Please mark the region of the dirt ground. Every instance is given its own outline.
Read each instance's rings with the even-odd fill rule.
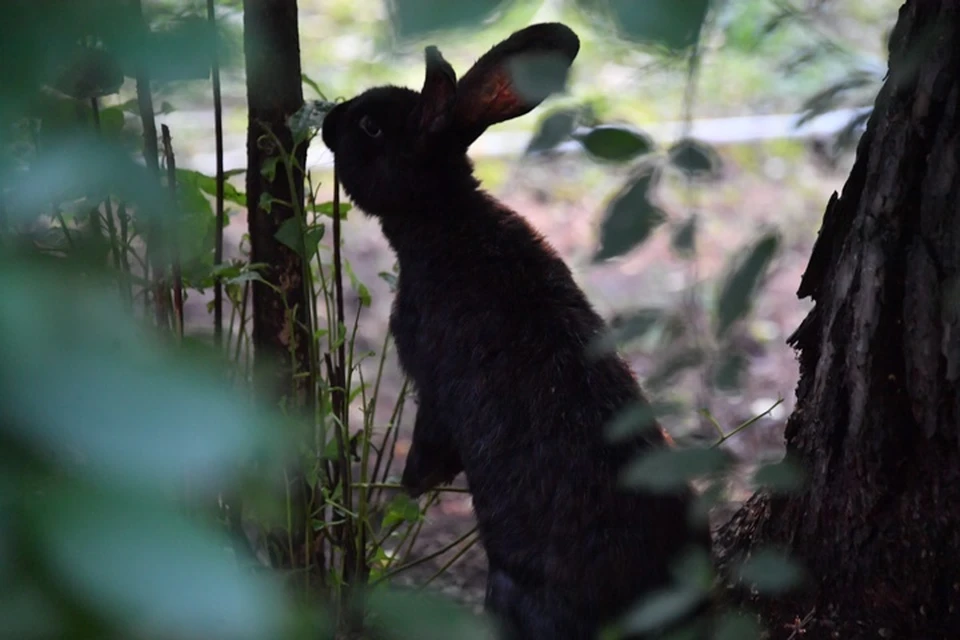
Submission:
[[[809,149],[786,157],[769,147],[753,149],[748,161],[735,153],[724,153],[725,165],[722,181],[701,191],[695,206],[702,214],[695,271],[707,282],[721,274],[727,259],[768,225],[777,225],[783,236],[782,250],[742,332],[749,356],[749,372],[740,393],[699,397],[727,430],[770,407],[779,397],[784,401],[775,411],[725,444],[746,465],[782,455],[782,428],[793,406],[797,371],[796,355],[784,342],[810,309],[809,301],[799,301],[795,295],[831,191],[841,190],[847,165],[831,169],[818,164]],[[670,233],[664,229],[625,259],[594,266],[588,260],[596,244],[598,219],[615,183],[573,188],[587,181],[583,160],[562,160],[545,165],[517,160],[507,168],[508,179],[491,190],[535,225],[568,261],[591,300],[605,317],[652,304],[677,305],[692,266],[670,253]],[[386,331],[391,298],[388,286],[377,274],[391,269],[395,260],[375,221],[353,214],[344,224],[344,253],[360,280],[368,285],[374,303],[362,314],[357,348],[379,350]],[[475,522],[468,493],[447,493],[428,511],[425,525],[413,549],[411,558],[422,558],[445,547],[471,529]],[[486,562],[482,549],[476,544],[429,586],[479,610],[485,584]],[[458,546],[399,575],[398,583],[421,585],[462,548]],[[385,419],[401,387],[402,376],[391,358],[381,388],[380,407]],[[400,476],[416,406],[410,402],[396,449],[395,475]],[[731,487],[728,507],[716,515],[716,521],[726,519],[751,492],[745,481]],[[642,380],[654,364],[655,356],[637,348],[625,353]],[[685,191],[675,189],[664,194],[663,206],[673,217],[682,218]],[[245,215],[235,215],[227,234],[234,246],[246,228]],[[203,323],[203,297],[193,297],[191,317]],[[557,195],[557,184],[564,184],[563,195]],[[462,475],[456,485],[464,486]]]

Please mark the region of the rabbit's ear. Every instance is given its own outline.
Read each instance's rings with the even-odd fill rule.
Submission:
[[[579,52],[580,40],[571,29],[560,23],[540,23],[516,32],[483,55],[463,77],[458,86],[454,120],[462,142],[470,144],[491,125],[526,114],[552,94],[564,89],[571,65]]]
[[[418,107],[414,115],[414,125],[421,136],[429,136],[445,130],[449,127],[453,120],[454,105],[457,97],[457,80],[455,72],[436,47],[430,45],[425,49],[426,73]]]

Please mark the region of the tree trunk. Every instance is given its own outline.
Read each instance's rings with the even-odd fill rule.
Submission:
[[[248,223],[252,262],[268,265],[262,276],[279,290],[255,283],[253,290],[253,338],[257,361],[257,387],[269,398],[288,398],[288,407],[302,406],[307,398],[309,377],[291,377],[294,367],[303,372],[310,371],[308,342],[311,338],[309,304],[304,291],[301,260],[298,254],[274,238],[282,223],[303,211],[306,144],[300,144],[294,153],[298,162],[291,185],[281,157],[293,151],[293,138],[286,119],[302,107],[303,102],[296,0],[244,0],[244,37],[248,107],[247,172]],[[296,310],[296,325],[293,331],[286,309]],[[264,166],[276,167],[272,176],[263,176]]]
[[[315,386],[309,346],[312,339],[310,298],[306,295],[303,274],[303,262],[298,254],[277,240],[276,234],[284,222],[303,212],[306,145],[301,143],[296,149],[287,119],[302,107],[303,102],[296,0],[244,0],[244,41],[248,106],[247,173],[248,224],[252,262],[266,265],[261,274],[274,288],[255,281],[252,288],[253,318],[252,335],[255,355],[254,382],[259,395],[269,402],[284,406],[288,413],[312,420]],[[309,487],[298,462],[285,475],[291,511],[290,539],[282,534],[285,566],[294,567],[305,539]],[[295,158],[291,180],[282,158],[292,152]],[[293,376],[294,370],[310,375]],[[263,170],[272,166],[272,174]]]
[[[960,638],[960,4],[954,0],[907,0],[890,40],[890,71],[857,151],[857,160],[841,195],[832,198],[797,296],[810,296],[817,304],[790,340],[801,354],[797,406],[786,427],[787,454],[806,467],[808,484],[801,493],[783,497],[755,495],[717,536],[722,567],[757,545],[780,544],[805,564],[811,578],[806,589],[786,601],[763,603],[772,637],[795,637],[785,625],[815,609],[802,638]]]

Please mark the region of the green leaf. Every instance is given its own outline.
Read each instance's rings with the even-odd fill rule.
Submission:
[[[715,577],[714,568],[709,550],[702,546],[692,545],[686,549],[671,563],[670,572],[676,583],[697,590],[704,594],[710,590]]]
[[[670,164],[691,178],[718,178],[722,168],[722,160],[716,150],[710,145],[702,141],[689,138],[678,141],[668,151],[668,159]]]
[[[652,139],[647,134],[616,125],[601,125],[593,128],[587,133],[579,138],[580,142],[591,156],[600,160],[621,163],[627,162],[652,151],[655,147]]]
[[[724,470],[729,466],[730,460],[727,454],[721,450],[709,448],[669,448],[651,450],[630,463],[621,474],[621,481],[627,486],[659,493],[667,493],[683,489],[693,480],[702,476],[714,475]]]
[[[617,413],[605,428],[605,435],[610,441],[617,442],[623,441],[651,429],[657,428],[659,419],[666,416],[678,414],[682,407],[675,403],[658,402],[648,403],[637,402],[628,406]]]
[[[271,181],[275,180],[277,165],[280,160],[280,157],[275,155],[271,155],[264,160],[261,169],[261,174],[266,180]]]
[[[755,619],[745,614],[733,612],[726,612],[717,623],[713,637],[714,640],[760,640],[762,632],[761,628]]]
[[[297,140],[303,140],[314,131],[319,130],[322,126],[323,121],[326,116],[337,104],[324,100],[309,100],[304,103],[302,107],[288,118],[288,124]]]
[[[381,528],[385,530],[390,528],[395,524],[403,522],[411,523],[419,521],[422,517],[422,513],[417,502],[404,492],[398,492],[393,497],[386,507],[386,512],[382,523]]]
[[[179,184],[189,184],[199,189],[209,196],[215,197],[217,190],[217,181],[215,176],[209,176],[197,171],[182,169],[177,169],[177,178]],[[240,191],[228,181],[229,176],[225,174],[224,178],[224,200],[235,204],[242,207],[247,207],[247,202],[246,195]]]
[[[372,299],[368,289],[364,283],[362,283],[356,275],[349,261],[344,261],[343,263],[345,271],[347,274],[352,286],[357,293],[361,306],[366,307],[370,306]]]
[[[801,566],[785,554],[772,549],[767,548],[756,551],[739,566],[739,579],[745,583],[757,589],[761,593],[768,595],[778,595],[789,591],[801,583],[805,573]]]
[[[696,235],[699,219],[697,214],[693,213],[675,232],[672,239],[671,245],[674,250],[681,258],[690,258],[696,255]]]
[[[314,80],[306,73],[302,73],[301,78],[302,82],[312,89],[321,99],[325,99],[325,95],[320,88],[319,84]]]
[[[149,71],[152,79],[164,82],[207,79],[210,75],[213,49],[217,44],[209,23],[204,16],[184,15],[164,25],[164,28],[152,31],[144,42],[139,43],[137,53]]]
[[[621,36],[638,43],[652,46],[674,53],[681,53],[697,43],[710,5],[709,0],[644,0],[640,2],[633,0],[576,0],[577,4],[595,16],[612,24]]]
[[[387,283],[391,292],[395,292],[397,288],[398,278],[396,274],[382,271],[378,273],[379,277]]]
[[[673,382],[682,372],[700,365],[705,361],[706,356],[703,350],[695,347],[682,349],[671,355],[648,376],[646,381],[647,385],[651,390],[660,389]]]
[[[790,459],[785,459],[779,462],[765,465],[759,468],[754,475],[753,480],[754,484],[775,493],[790,493],[800,490],[803,486],[806,475],[802,467]]]
[[[467,609],[445,598],[419,593],[385,590],[376,590],[369,594],[367,601],[371,617],[372,636],[422,640],[485,640],[495,637],[493,623],[485,616],[474,615]]]
[[[109,135],[118,133],[123,129],[125,122],[124,110],[120,106],[107,107],[99,111],[101,131],[105,134]]]
[[[780,245],[780,235],[775,232],[768,232],[755,242],[748,251],[745,258],[737,260],[729,267],[716,304],[716,337],[722,338],[733,324],[748,313],[752,305],[754,296]]]
[[[256,638],[279,637],[283,627],[286,608],[279,591],[244,571],[223,551],[224,542],[185,519],[173,507],[143,500],[141,496],[95,492],[57,484],[28,506],[36,542],[56,583],[94,610],[141,637],[207,637]]]
[[[6,303],[0,307],[0,361],[18,363],[16,370],[0,371],[0,418],[11,438],[57,464],[69,475],[127,489],[171,490],[189,476],[192,487],[200,491],[235,474],[238,462],[274,441],[266,437],[264,412],[256,405],[239,397],[223,377],[220,354],[191,340],[175,350],[141,329],[130,317],[116,294],[112,276],[98,280],[93,273],[73,274],[55,263],[42,268],[41,263],[22,264],[0,266],[0,296]]]
[[[396,36],[402,40],[419,38],[439,31],[472,27],[477,27],[482,23],[489,26],[491,20],[501,17],[510,0],[472,0],[468,2],[451,2],[447,0],[387,0],[390,23]]]
[[[294,216],[283,221],[275,235],[275,239],[289,248],[302,258],[306,259],[306,254],[308,255],[309,248],[306,244],[306,239],[303,231],[301,228],[303,222]]]
[[[225,283],[234,285],[241,284],[248,282],[258,281],[263,282],[264,280],[261,274],[256,271],[247,271],[235,276],[224,280]]]
[[[734,391],[741,388],[743,379],[749,364],[745,355],[728,346],[721,350],[712,378],[713,387],[723,391]]]
[[[700,590],[684,586],[678,586],[655,591],[642,599],[638,606],[634,607],[625,617],[621,626],[623,631],[635,634],[646,634],[680,620],[689,614],[701,603],[703,596]]]
[[[625,345],[648,334],[663,318],[663,310],[658,308],[645,308],[632,311],[611,321],[609,330],[602,333],[588,344],[587,351],[591,357],[598,357],[615,351],[619,345]]]
[[[570,64],[568,59],[562,55],[551,52],[533,52],[510,57],[507,61],[506,66],[518,95],[529,103],[537,104],[545,100],[552,95],[564,92],[570,71]]]
[[[115,57],[110,53],[101,49],[84,47],[77,50],[68,60],[65,67],[54,81],[55,88],[65,94],[82,101],[88,101],[93,98],[100,98],[117,92],[123,83],[124,78],[122,70]]]
[[[332,218],[334,215],[334,203],[331,201],[313,205],[310,210]],[[339,204],[340,219],[346,219],[348,212],[352,209],[352,205],[349,203],[341,201]]]
[[[857,69],[844,78],[820,91],[805,101],[801,107],[802,116],[798,119],[795,126],[799,127],[820,115],[838,107],[845,96],[854,91],[879,84],[883,80],[873,70]]]
[[[109,193],[131,205],[137,204],[138,218],[166,216],[176,208],[168,189],[164,189],[146,167],[139,164],[121,147],[90,131],[51,139],[41,150],[29,170],[17,176],[16,181],[8,181],[5,197],[6,212],[9,220],[25,222],[36,216],[49,214],[49,203],[80,199],[96,194],[100,196]]]
[[[630,182],[622,189],[608,206],[601,224],[600,247],[593,257],[594,263],[621,256],[643,243],[657,227],[665,221],[667,216],[661,209],[652,203],[650,197],[655,174],[647,172]]]
[[[539,153],[553,149],[570,139],[576,125],[578,110],[574,109],[564,109],[552,113],[542,119],[536,132],[530,141],[524,153],[529,154]]]

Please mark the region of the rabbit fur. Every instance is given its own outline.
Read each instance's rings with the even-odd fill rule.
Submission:
[[[402,367],[415,383],[420,401],[402,484],[415,497],[465,472],[489,566],[485,608],[502,623],[505,638],[568,640],[592,638],[644,594],[668,584],[670,560],[692,543],[709,545],[709,534],[690,528],[687,517],[693,493],[653,494],[621,487],[619,476],[624,465],[642,452],[667,444],[659,428],[648,429],[627,443],[610,443],[603,427],[623,409],[647,402],[630,368],[616,353],[590,354],[586,347],[607,329],[561,258],[525,219],[480,189],[466,150],[488,126],[528,113],[553,90],[523,89],[514,80],[523,64],[560,68],[561,83],[580,48],[579,38],[563,24],[543,23],[518,31],[482,56],[461,80],[435,47],[426,48],[426,76],[421,92],[393,86],[376,87],[336,106],[325,118],[321,138],[334,155],[336,172],[345,191],[359,208],[378,219],[400,265],[390,325]]]

